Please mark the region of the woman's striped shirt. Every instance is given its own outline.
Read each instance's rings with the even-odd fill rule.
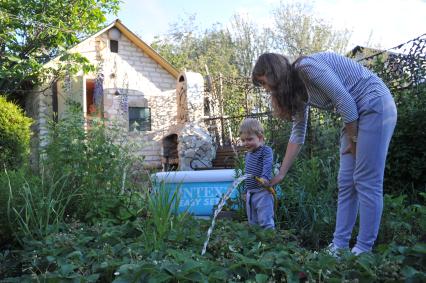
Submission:
[[[294,121],[290,138],[290,142],[299,144],[303,144],[305,139],[307,124],[307,119],[310,106],[322,109],[337,111],[341,116],[344,123],[352,122],[358,119],[358,105],[373,98],[389,92],[388,88],[379,77],[362,65],[346,57],[330,52],[322,52],[307,56],[301,59],[296,67],[300,72],[307,88],[309,99],[303,117]]]

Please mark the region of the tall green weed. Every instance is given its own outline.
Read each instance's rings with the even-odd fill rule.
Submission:
[[[10,197],[10,187],[14,188],[13,189],[14,197],[14,204],[22,203],[20,191],[26,181],[29,187],[37,187],[40,182],[40,178],[34,175],[29,168],[23,167],[16,170],[11,170],[4,168],[0,171],[0,207],[5,208],[0,210],[0,246],[3,244],[9,244],[13,243],[14,235],[17,231],[17,227],[14,222],[10,223],[8,215],[8,205]]]
[[[180,212],[179,207],[181,196],[178,185],[173,192],[169,190],[163,181],[154,185],[151,192],[147,196],[147,220],[145,224],[146,225],[144,230],[145,240],[154,249],[160,249],[163,245],[164,241],[172,230],[178,230],[180,225],[185,219],[187,215],[187,211]]]
[[[311,159],[303,159],[297,160],[287,177],[281,185],[283,194],[277,214],[278,224],[281,228],[288,229],[295,231],[304,246],[317,249],[329,241],[333,231],[335,222],[337,191],[337,161],[332,158],[325,160],[321,160],[316,157]]]
[[[8,179],[9,198],[7,204],[7,214],[10,227],[17,240],[20,241],[21,237],[37,240],[42,239],[49,234],[53,232],[58,232],[61,224],[65,219],[66,208],[72,199],[77,196],[78,191],[70,192],[65,191],[69,177],[65,175],[60,178],[53,180],[42,171],[40,178],[30,183],[23,177],[19,187],[12,187],[9,176],[6,170],[5,174]]]

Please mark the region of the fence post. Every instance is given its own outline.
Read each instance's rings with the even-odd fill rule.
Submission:
[[[225,141],[224,120],[223,98],[223,78],[222,73],[219,73],[219,92],[218,94],[220,111],[221,121],[221,131],[222,141],[222,145],[225,145]]]

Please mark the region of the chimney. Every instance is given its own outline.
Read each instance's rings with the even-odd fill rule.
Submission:
[[[182,72],[178,77],[176,89],[177,97],[177,119],[179,124],[183,124],[188,122],[193,123],[200,124],[203,122],[204,110],[204,80],[201,74],[193,72]]]

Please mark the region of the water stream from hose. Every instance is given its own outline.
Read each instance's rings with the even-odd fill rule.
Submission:
[[[216,219],[218,214],[219,214],[226,202],[229,198],[234,190],[236,189],[241,182],[248,178],[250,178],[253,176],[249,174],[246,174],[234,180],[232,184],[230,185],[220,201],[215,211],[214,212],[211,224],[207,232],[207,237],[204,243],[203,249],[202,250],[201,255],[204,255],[207,249],[207,246],[214,228]]]

